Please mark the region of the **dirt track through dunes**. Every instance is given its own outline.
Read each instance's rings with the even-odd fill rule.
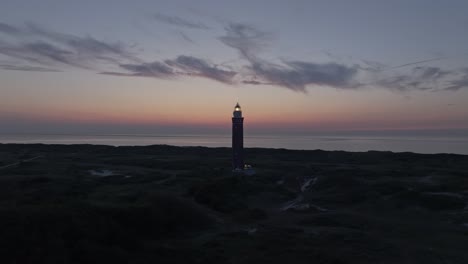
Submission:
[[[5,169],[7,168],[16,166],[22,163],[31,161],[42,157],[43,156],[36,156],[34,157],[29,159],[25,159],[17,162],[15,163],[10,164],[0,167],[0,169]]]

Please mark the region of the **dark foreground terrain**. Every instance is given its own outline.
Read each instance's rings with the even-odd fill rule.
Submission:
[[[468,263],[468,155],[424,155],[408,153],[374,152],[361,153],[318,151],[297,151],[278,149],[247,149],[247,160],[256,168],[255,176],[232,175],[230,168],[230,148],[174,147],[169,146],[121,147],[82,145],[0,145],[0,263],[280,263],[284,264],[303,263]]]

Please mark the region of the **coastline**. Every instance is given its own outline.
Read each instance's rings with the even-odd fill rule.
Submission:
[[[13,147],[17,146],[28,147],[41,147],[53,146],[60,147],[71,147],[69,148],[86,146],[93,147],[119,148],[156,148],[160,147],[177,148],[192,150],[197,149],[218,149],[231,150],[231,147],[223,146],[215,146],[217,147],[198,145],[181,145],[159,144],[137,145],[119,145],[103,144],[81,143],[57,143],[53,144],[47,143],[4,143],[0,142],[0,148],[3,146],[9,146]],[[468,154],[458,153],[450,153],[446,152],[434,153],[422,153],[410,151],[402,151],[380,150],[351,151],[347,150],[337,150],[315,149],[293,149],[281,147],[246,147],[243,149],[250,150],[261,150],[300,152],[333,152],[356,153],[380,153],[403,154],[426,155],[445,155],[468,156]]]
[[[468,155],[468,137],[422,137],[418,138],[410,136],[383,136],[341,135],[337,136],[327,135],[251,135],[244,138],[244,145],[247,147],[258,148],[281,148],[299,150],[307,150],[322,149],[328,151],[340,150],[356,152],[375,151],[409,152],[430,154],[441,153],[450,153]],[[73,135],[67,134],[55,135],[47,134],[39,135],[35,134],[7,135],[4,134],[0,136],[0,143],[14,143],[35,144],[39,143],[48,144],[88,144],[122,146],[172,145],[179,146],[231,147],[231,137],[227,135],[131,135]]]

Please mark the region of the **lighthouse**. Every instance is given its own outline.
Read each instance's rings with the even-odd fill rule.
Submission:
[[[244,119],[242,116],[242,112],[239,103],[237,103],[234,109],[232,120],[232,147],[233,155],[232,160],[233,170],[244,170],[243,142],[243,123]]]

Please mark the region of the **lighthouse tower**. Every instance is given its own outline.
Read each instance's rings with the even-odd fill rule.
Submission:
[[[243,122],[244,118],[242,116],[241,106],[237,103],[234,110],[232,120],[232,147],[233,155],[232,162],[234,170],[244,170],[243,142]]]

